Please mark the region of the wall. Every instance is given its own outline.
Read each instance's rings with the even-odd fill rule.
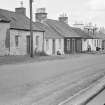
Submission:
[[[10,23],[8,23],[0,22],[0,56],[8,55],[9,53],[9,33]]]
[[[46,39],[44,40],[44,50],[46,54],[48,54],[48,55],[57,55],[57,51],[60,51],[61,52],[61,54],[64,54],[64,39],[61,39],[61,46],[60,46],[59,39],[55,39],[55,54],[53,54],[53,39],[50,39],[50,38],[49,39]],[[46,40],[48,40],[48,43],[46,44]],[[48,44],[48,45],[47,45]]]
[[[19,30],[15,30],[11,29],[10,32],[10,55],[26,55],[27,53],[27,38],[25,37],[30,36],[30,32],[28,31]],[[39,36],[39,42],[40,42],[38,47],[37,50],[38,51],[42,51],[43,39],[43,32],[35,32],[34,30],[33,35],[33,51],[35,52],[37,46],[36,45],[36,36]],[[18,47],[16,47],[15,40],[15,36],[19,36],[19,43]]]
[[[96,51],[96,47],[102,48],[101,47],[102,43],[101,39],[82,39],[82,51],[87,51],[88,47],[89,44],[91,48],[91,51]]]
[[[67,37],[69,38],[65,38],[64,41],[64,48],[65,54],[78,53],[80,53],[82,49],[82,43],[81,38],[77,38],[73,37],[75,38],[71,37]],[[68,41],[70,41],[69,44],[68,43]],[[68,49],[67,47],[68,46]]]
[[[57,40],[56,38],[56,43],[55,41],[56,45],[56,51],[55,49],[57,55],[57,51],[60,51],[62,55],[63,53],[64,55],[64,39],[59,39],[61,40],[61,46],[58,38]]]
[[[102,43],[102,47],[101,45],[103,51],[104,49],[105,51],[105,40],[103,38]]]

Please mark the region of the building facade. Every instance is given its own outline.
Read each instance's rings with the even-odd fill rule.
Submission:
[[[10,24],[8,20],[6,20],[2,19],[0,22],[0,56],[9,55],[9,32]]]
[[[25,8],[21,7],[23,8],[17,8],[15,12],[10,11],[6,10],[0,9],[0,17],[4,17],[5,21],[1,22],[0,23],[0,29],[1,27],[0,34],[0,54],[1,56],[6,55],[25,55],[30,54],[31,45],[30,44],[31,39],[30,38],[30,20],[27,16],[26,18]],[[33,23],[33,53],[38,53],[42,52],[44,48],[43,46],[44,38],[43,39],[44,34],[44,30],[43,30],[37,26]]]

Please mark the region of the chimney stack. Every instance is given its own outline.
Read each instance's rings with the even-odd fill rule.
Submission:
[[[35,14],[36,22],[42,22],[47,19],[47,15],[46,10],[45,8],[38,8]]]
[[[26,15],[26,8],[22,7],[18,8],[15,8],[15,11],[17,14]]]
[[[59,20],[60,22],[64,22],[64,23],[68,24],[68,16],[65,14],[63,14],[59,16]]]

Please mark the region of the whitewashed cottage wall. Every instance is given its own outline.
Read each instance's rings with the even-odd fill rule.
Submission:
[[[91,48],[91,51],[96,51],[96,47],[97,47],[101,48],[102,42],[102,40],[100,39],[83,39],[82,42],[82,51],[87,51],[88,47],[89,44]]]
[[[62,55],[63,53],[64,55],[64,39],[54,39],[55,41],[55,54],[53,54],[53,39],[51,38],[52,39],[48,38],[47,40],[47,37],[44,41],[44,50],[46,54],[51,55],[57,55],[57,51],[60,51]],[[61,41],[61,42],[60,43],[60,41]]]
[[[58,50],[59,52],[60,50],[61,54],[64,54],[64,39],[56,39],[56,54]]]
[[[9,34],[8,31],[9,33],[10,23],[8,23],[0,22],[0,56],[8,55],[9,53],[9,41],[8,36],[9,38]],[[7,43],[8,45],[5,44]],[[6,42],[8,41],[8,43]]]

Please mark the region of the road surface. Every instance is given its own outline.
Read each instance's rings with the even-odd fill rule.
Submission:
[[[80,89],[85,88],[90,84],[103,76],[104,76],[105,72],[105,55],[90,55],[92,54],[86,55],[77,56],[67,59],[51,61],[39,62],[23,64],[11,65],[0,66],[0,104],[7,105],[14,105],[14,103],[20,105],[18,104],[26,105],[30,105],[34,103],[36,103],[39,105],[55,105],[59,104],[59,103],[72,95],[80,90]]]
[[[105,105],[105,90],[104,90],[99,94],[94,98],[94,99],[90,101],[87,105]]]

